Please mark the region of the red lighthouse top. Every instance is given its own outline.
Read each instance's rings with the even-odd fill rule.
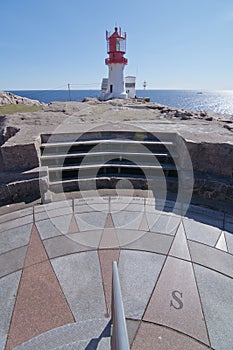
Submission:
[[[105,64],[108,65],[114,63],[120,63],[127,64],[128,60],[124,57],[124,55],[126,51],[126,34],[125,32],[123,37],[121,34],[121,30],[119,34],[118,32],[118,28],[116,26],[115,29],[114,33],[110,36],[109,37],[109,32],[106,31],[107,49],[107,53],[109,54],[109,58],[105,59]]]

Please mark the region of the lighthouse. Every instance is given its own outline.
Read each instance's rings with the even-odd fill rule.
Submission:
[[[121,36],[121,30],[115,27],[115,31],[112,35],[106,30],[107,52],[109,57],[105,59],[105,63],[108,67],[108,79],[103,79],[102,84],[102,93],[101,98],[105,100],[113,98],[127,98],[127,94],[125,90],[124,73],[124,69],[128,62],[127,58],[123,57],[126,52],[126,32]]]

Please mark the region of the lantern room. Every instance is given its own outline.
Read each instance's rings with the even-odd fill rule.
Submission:
[[[107,31],[106,31],[107,51],[107,52],[109,56],[110,57],[105,60],[106,65],[108,65],[114,63],[122,63],[126,65],[129,61],[127,59],[123,57],[126,51],[126,33],[123,34],[125,35],[121,35],[121,30],[120,28],[118,33],[118,27],[115,27],[115,31],[112,35]]]

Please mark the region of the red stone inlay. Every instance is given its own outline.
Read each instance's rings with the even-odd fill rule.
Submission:
[[[108,315],[110,315],[111,311],[111,306],[112,286],[112,264],[113,260],[118,262],[120,252],[119,249],[110,249],[108,250],[99,250],[99,254],[100,264],[102,274],[103,284]]]
[[[74,215],[73,215],[71,220],[69,228],[68,233],[70,233],[70,234],[79,232],[79,231],[76,220]]]
[[[49,260],[43,261],[47,255],[38,234],[34,226],[32,233],[26,257],[15,306],[7,342],[6,350],[11,350],[16,346],[30,339],[35,336],[47,331],[65,324],[74,322],[73,316],[65,299]]]
[[[147,220],[146,214],[144,212],[141,223],[139,227],[139,230],[145,231],[149,231],[149,226]]]
[[[45,251],[43,244],[41,240],[37,229],[35,225],[33,225],[33,227],[29,243],[28,249],[25,260],[24,265],[24,267],[26,267],[39,263],[43,261],[48,260],[48,257]]]
[[[117,236],[116,229],[115,231],[114,225],[111,214],[108,214],[106,221],[105,227],[103,231],[99,246],[100,249],[119,248],[119,242]]]

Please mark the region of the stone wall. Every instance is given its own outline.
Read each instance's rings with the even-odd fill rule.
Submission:
[[[3,163],[3,167],[4,171],[21,171],[35,168],[39,166],[39,156],[34,143],[30,143],[32,144],[23,144],[7,146],[8,145],[3,145],[1,148],[2,157]]]
[[[221,181],[217,179],[210,179],[196,178],[195,180],[193,194],[194,194],[202,198],[208,199],[214,201],[216,200],[222,202],[229,203],[233,204],[233,182],[231,183],[227,183],[223,181]]]
[[[24,202],[35,200],[40,198],[40,194],[39,181],[38,179],[34,179],[30,180],[26,180],[12,183],[5,185],[0,186],[0,201],[1,205],[5,205],[19,202],[26,201]]]
[[[189,151],[192,161],[194,171],[212,174],[217,176],[224,177],[232,178],[233,174],[233,144],[207,143],[199,143],[187,142],[187,147]]]

